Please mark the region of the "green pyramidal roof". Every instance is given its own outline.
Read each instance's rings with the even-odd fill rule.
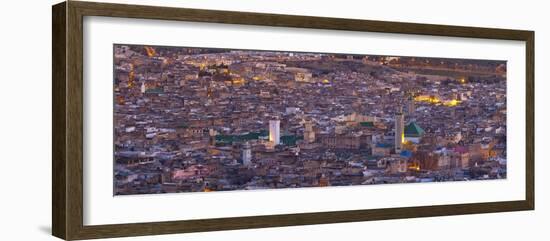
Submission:
[[[418,137],[422,136],[425,132],[416,122],[411,122],[405,127],[404,132],[405,136],[408,137]]]

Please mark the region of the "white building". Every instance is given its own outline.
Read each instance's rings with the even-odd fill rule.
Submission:
[[[276,145],[280,144],[280,120],[270,120],[269,123],[269,141]]]
[[[147,89],[144,83],[145,82],[142,82],[141,87],[140,89],[142,94],[146,92]]]

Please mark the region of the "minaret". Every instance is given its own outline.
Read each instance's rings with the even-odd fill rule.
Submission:
[[[144,82],[142,82],[141,87],[141,93],[145,93],[146,91],[146,87]]]
[[[247,166],[251,164],[252,155],[251,154],[251,147],[249,143],[247,142],[243,145],[241,159],[242,159],[243,165],[245,165]]]
[[[216,137],[217,133],[216,130],[212,129],[209,129],[209,145],[214,146],[216,145]]]
[[[280,120],[276,119],[277,120],[270,120],[269,123],[269,141],[273,143],[275,145],[279,145],[280,143]]]
[[[395,151],[396,153],[400,153],[402,149],[402,144],[404,141],[404,117],[401,106],[395,116]]]
[[[304,138],[304,139],[307,143],[311,143],[315,142],[315,133],[313,130],[313,126],[311,122],[309,121],[305,123]]]
[[[408,97],[407,106],[407,114],[410,116],[414,114],[415,110],[414,100],[412,95],[411,93]]]

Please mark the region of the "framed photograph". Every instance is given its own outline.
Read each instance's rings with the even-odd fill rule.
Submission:
[[[68,1],[53,6],[53,77],[52,235],[69,240],[331,223],[528,210],[534,210],[534,32],[530,31],[238,12]]]

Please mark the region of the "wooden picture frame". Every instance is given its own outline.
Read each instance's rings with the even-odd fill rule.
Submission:
[[[52,63],[52,102],[53,106],[52,119],[52,232],[54,236],[69,240],[180,233],[209,231],[333,223],[468,214],[528,210],[534,209],[534,43],[534,32],[530,31],[453,26],[316,17],[189,9],[87,2],[69,1],[52,6]],[[83,224],[83,73],[83,16],[102,16],[124,18],[138,18],[182,21],[289,27],[391,33],[525,41],[526,79],[526,157],[525,200],[481,203],[358,210],[225,218],[89,226]]]

